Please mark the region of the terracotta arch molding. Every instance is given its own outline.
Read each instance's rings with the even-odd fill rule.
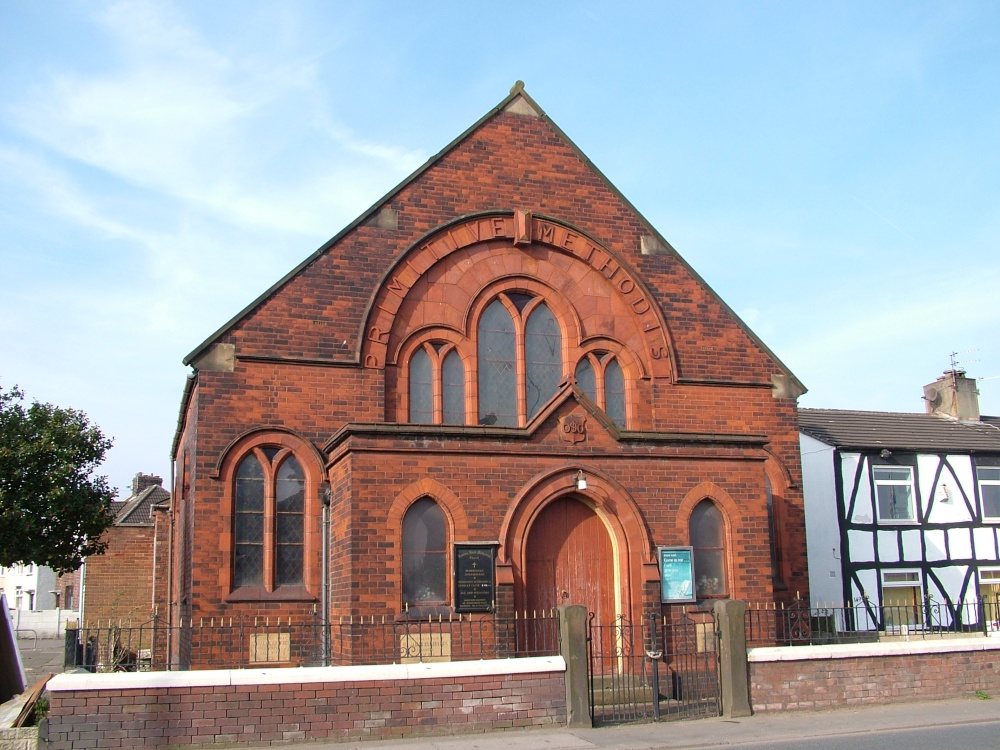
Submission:
[[[411,484],[397,494],[388,511],[386,519],[387,527],[392,529],[397,546],[401,550],[402,521],[406,511],[416,500],[426,496],[431,498],[443,508],[450,527],[450,539],[462,541],[468,538],[468,520],[460,499],[449,489],[433,479],[423,478]]]
[[[537,475],[530,480],[510,505],[500,528],[497,573],[497,584],[515,584],[515,578],[525,570],[527,537],[533,523],[545,506],[556,499],[570,495],[583,499],[603,520],[611,537],[615,551],[620,593],[624,596],[620,604],[623,613],[631,612],[635,603],[641,600],[642,586],[647,582],[660,580],[650,534],[640,510],[627,490],[606,474],[578,464],[560,467]],[[581,470],[587,479],[587,490],[578,490],[576,479]]]
[[[456,251],[485,242],[508,241],[515,247],[543,245],[576,259],[606,280],[619,296],[624,307],[636,317],[643,339],[647,371],[656,378],[672,378],[677,371],[674,348],[669,330],[653,295],[635,271],[617,254],[579,228],[557,219],[519,210],[479,214],[460,218],[429,233],[403,253],[381,279],[369,302],[358,337],[361,342],[360,361],[364,367],[380,369],[386,366],[389,340],[396,314],[406,300],[408,291],[437,263]]]

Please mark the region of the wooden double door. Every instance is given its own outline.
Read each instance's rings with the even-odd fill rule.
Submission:
[[[599,623],[612,623],[617,615],[614,550],[608,530],[604,522],[588,504],[573,496],[565,496],[557,499],[545,506],[536,518],[528,533],[523,578],[523,603],[529,611],[546,611],[557,606],[574,604],[585,605]]]

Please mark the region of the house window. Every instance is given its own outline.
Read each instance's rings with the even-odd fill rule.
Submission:
[[[899,630],[904,627],[911,628],[923,625],[923,612],[920,573],[912,571],[882,571],[882,603],[884,626],[887,630]]]
[[[74,586],[70,584],[65,587],[64,598],[64,605],[63,605],[65,609],[73,609]]]
[[[578,385],[583,392],[603,409],[611,420],[620,427],[625,427],[625,381],[623,369],[615,356],[605,352],[590,352],[580,361],[575,372]]]
[[[403,602],[406,607],[421,605],[442,604],[447,603],[447,525],[444,513],[436,502],[424,496],[412,504],[405,513],[402,524],[402,562]]]
[[[413,423],[432,424],[465,424],[465,372],[461,357],[452,344],[441,342],[427,342],[415,351],[410,360],[409,371],[409,421]]]
[[[478,324],[477,333],[479,379],[478,383],[479,424],[517,426],[532,418],[555,393],[562,376],[562,335],[558,322],[552,312],[539,298],[524,293],[507,293],[501,295],[484,310]]]
[[[705,499],[694,508],[689,523],[690,542],[693,548],[695,581],[697,598],[725,598],[728,593],[726,570],[725,525],[722,513],[712,501]]]
[[[245,586],[262,587],[268,591],[284,586],[302,585],[303,581],[304,527],[304,497],[305,477],[300,464],[288,449],[264,446],[256,448],[241,461],[236,472],[234,494],[234,589]]]
[[[871,469],[875,488],[877,513],[879,521],[892,523],[903,522],[911,522],[915,521],[913,482],[913,471],[912,467],[894,466],[876,466]]]
[[[993,633],[1000,632],[1000,569],[994,568],[980,568],[979,573],[979,595],[983,607],[985,623],[989,632]]]
[[[977,477],[982,508],[982,515],[984,520],[995,522],[1000,522],[1000,467],[977,467]]]

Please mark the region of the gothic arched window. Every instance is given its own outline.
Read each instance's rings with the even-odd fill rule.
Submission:
[[[699,599],[708,598],[725,598],[728,594],[728,585],[726,571],[725,523],[721,511],[711,500],[705,499],[698,503],[691,515],[689,523],[690,542],[693,548],[696,595]]]
[[[626,393],[624,372],[615,355],[604,352],[590,352],[577,364],[576,375],[578,387],[599,406],[603,409],[611,420],[624,429],[626,420]]]
[[[422,497],[407,509],[402,522],[402,575],[403,603],[407,606],[434,604],[443,604],[447,602],[447,558],[448,538],[446,518],[439,505],[429,497]]]
[[[263,587],[267,592],[286,585],[303,584],[305,503],[304,498],[305,477],[301,466],[289,450],[271,446],[256,448],[240,461],[235,476],[234,499],[234,537],[233,588],[248,586]]]
[[[417,349],[410,359],[408,376],[409,388],[409,419],[410,423],[439,424],[465,424],[466,419],[465,404],[465,370],[461,357],[453,345],[445,342],[427,342]]]
[[[479,424],[514,426],[522,424],[536,415],[555,393],[563,374],[562,335],[559,324],[552,312],[540,299],[529,294],[510,292],[501,295],[484,310],[478,323]]]

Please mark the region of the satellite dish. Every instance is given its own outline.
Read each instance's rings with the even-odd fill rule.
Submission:
[[[940,403],[940,395],[939,390],[931,386],[929,386],[924,389],[924,399],[930,403],[935,405]]]

